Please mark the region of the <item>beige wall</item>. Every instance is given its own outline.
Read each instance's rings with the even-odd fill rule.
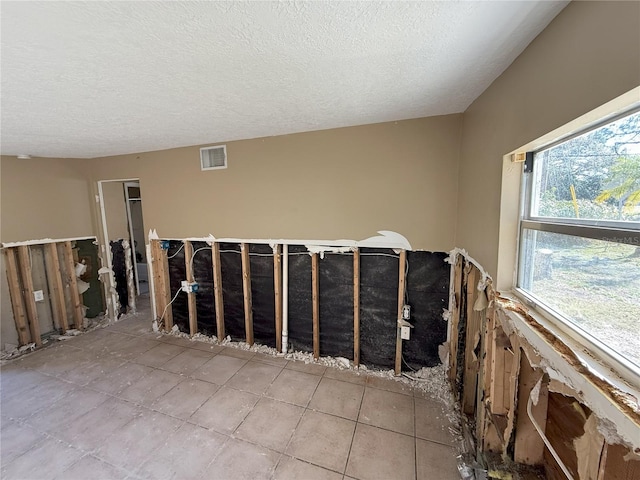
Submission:
[[[1,156],[0,161],[0,241],[5,242],[12,242],[46,238],[65,238],[93,236],[92,210],[89,184],[87,180],[89,166],[86,160],[42,159],[19,160],[15,157]],[[17,343],[17,335],[12,313],[3,258],[0,262],[0,325],[1,349],[7,343]]]
[[[498,269],[498,250],[510,257],[501,262],[498,288],[509,286],[512,276],[512,260],[515,254],[514,228],[519,198],[505,199],[504,221],[513,232],[499,240],[503,155],[526,144],[626,92],[640,84],[640,2],[571,2],[519,57],[465,112],[461,154],[456,245],[466,248],[494,277]],[[514,195],[513,181],[508,187]]]
[[[341,238],[360,239],[375,235],[378,230],[394,230],[406,236],[414,249],[449,250],[454,246],[459,145],[461,130],[461,114],[296,134],[227,143],[228,169],[201,172],[198,146],[91,160],[93,180],[140,178],[145,228],[157,230],[160,237],[175,238],[214,235],[219,237],[329,239]]]

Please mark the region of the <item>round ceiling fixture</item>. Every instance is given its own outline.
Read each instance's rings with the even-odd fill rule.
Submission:
[[[22,155],[18,155],[17,158],[23,160],[27,160],[32,158],[31,155],[25,154],[20,154]]]

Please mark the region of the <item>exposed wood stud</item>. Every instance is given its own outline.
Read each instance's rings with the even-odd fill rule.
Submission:
[[[15,248],[5,248],[6,267],[8,283],[14,318],[18,335],[19,342],[21,346],[30,343],[31,336],[27,322],[23,297],[19,279]]]
[[[319,320],[319,281],[318,254],[313,252],[312,257],[312,303],[313,305],[312,309],[313,317],[312,315],[313,327],[313,354],[315,359],[318,359],[320,354]]]
[[[164,286],[162,279],[161,265],[161,258],[160,260],[161,250],[159,240],[152,239],[150,241],[151,259],[153,274],[154,296],[155,298],[157,319],[160,324],[160,319],[163,315],[166,306],[164,294],[163,290]],[[164,325],[159,325],[160,328],[164,328]]]
[[[164,295],[163,308],[163,312],[166,307],[164,315],[164,320],[163,322],[166,330],[170,332],[173,327],[173,312],[171,306],[167,307],[173,298],[170,285],[168,258],[168,250],[163,250],[158,242],[159,257],[158,258],[158,266],[160,267],[161,283],[162,288],[160,292]]]
[[[78,290],[76,274],[75,273],[75,265],[71,241],[64,241],[64,261],[66,266],[70,296],[74,321],[74,325],[76,329],[83,329],[83,317],[84,317],[81,298]]]
[[[283,326],[282,305],[282,264],[281,245],[277,244],[274,250],[274,274],[275,320],[276,349],[280,354],[282,351],[282,330]]]
[[[251,284],[250,265],[249,248],[249,244],[242,243],[241,246],[242,270],[243,286],[244,302],[245,324],[245,329],[246,343],[252,346],[254,342],[253,321],[253,316],[252,297]]]
[[[197,320],[196,297],[196,293],[192,292],[187,292],[188,304],[189,326],[191,337],[197,333]],[[193,259],[193,247],[191,242],[185,239],[184,244],[184,254],[187,282],[192,283],[194,282],[192,257]]]
[[[218,341],[221,342],[224,340],[225,336],[224,308],[223,297],[222,278],[221,269],[219,244],[215,241],[212,245],[213,282],[214,284],[214,297],[216,320],[216,328]]]
[[[395,375],[397,376],[401,375],[402,361],[402,343],[400,322],[402,321],[402,313],[404,302],[406,285],[405,284],[406,251],[407,250],[401,250],[399,258],[399,276],[398,299],[398,311],[396,329],[396,341],[395,364]]]
[[[52,304],[52,308],[54,323],[56,327],[61,329],[64,334],[68,329],[68,325],[65,296],[64,295],[64,287],[60,267],[57,245],[54,243],[44,245],[46,270],[49,288],[51,294]]]
[[[360,256],[359,249],[355,247],[353,254],[353,278],[354,290],[353,294],[354,302],[354,365],[359,367],[360,359]]]
[[[27,315],[31,336],[31,340],[38,346],[42,345],[37,308],[35,303],[33,281],[31,276],[30,253],[28,246],[18,246],[18,258],[22,280]]]
[[[460,254],[457,258],[454,270],[454,291],[452,311],[450,322],[450,333],[449,346],[450,350],[449,357],[450,364],[449,371],[449,377],[451,382],[455,382],[457,374],[457,354],[459,339],[459,331],[458,333],[460,314],[461,295],[462,289],[462,278],[463,258]]]
[[[476,286],[478,279],[479,270],[473,264],[467,278],[467,284],[466,293],[467,297],[466,304],[466,314],[467,322],[466,326],[465,357],[462,406],[463,412],[469,415],[473,415],[475,408],[476,393],[478,370],[479,363],[475,353],[476,347],[480,340],[480,319],[479,312],[474,311],[474,306],[478,292]]]

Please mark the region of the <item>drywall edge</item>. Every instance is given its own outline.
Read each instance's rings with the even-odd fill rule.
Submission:
[[[30,240],[18,242],[10,242],[2,243],[2,248],[9,248],[21,246],[37,245],[55,243],[59,243],[69,241],[92,240],[97,243],[97,237],[93,236],[87,236],[85,237],[78,237],[70,238],[54,239],[50,238]]]

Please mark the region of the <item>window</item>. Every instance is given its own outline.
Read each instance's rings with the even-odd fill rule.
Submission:
[[[518,289],[536,309],[569,328],[584,343],[606,354],[635,374],[640,374],[640,112],[635,111],[616,118],[580,134],[526,155],[519,248]]]

